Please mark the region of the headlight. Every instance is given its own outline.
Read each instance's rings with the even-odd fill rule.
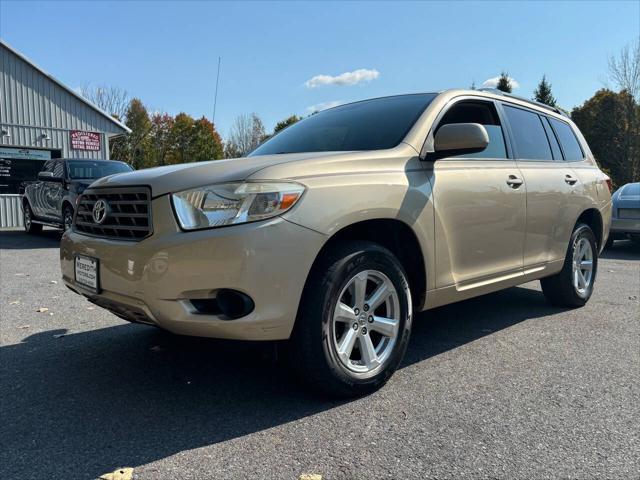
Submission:
[[[304,191],[304,186],[293,182],[240,182],[218,184],[207,186],[172,194],[172,201],[178,222],[183,229],[190,230],[218,227],[261,220],[279,215],[291,208],[298,200]]]

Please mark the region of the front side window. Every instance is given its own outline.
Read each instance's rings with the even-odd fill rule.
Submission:
[[[126,163],[115,161],[101,161],[79,160],[68,161],[69,178],[74,179],[98,179],[110,175],[132,171],[132,168]]]
[[[322,111],[292,125],[271,138],[252,152],[249,156],[310,152],[343,151],[362,151],[388,149],[398,145],[437,94],[414,94],[373,99],[341,106]]]
[[[54,165],[53,170],[53,176],[59,178],[63,178],[64,176],[64,166],[62,162],[61,161],[57,161]]]
[[[468,158],[503,159],[508,158],[503,131],[494,103],[489,102],[471,101],[463,101],[454,105],[447,111],[438,125],[438,129],[444,125],[460,123],[477,123],[484,126],[489,136],[489,144],[486,149],[480,152],[458,155],[459,157]]]
[[[504,107],[513,135],[518,160],[553,160],[552,152],[541,119],[539,115],[530,111],[506,105]]]
[[[570,161],[578,161],[584,159],[584,154],[576,137],[571,127],[566,123],[551,117],[550,121],[558,137],[564,153],[565,160]]]

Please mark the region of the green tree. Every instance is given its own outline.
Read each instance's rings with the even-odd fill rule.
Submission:
[[[126,112],[126,124],[132,132],[116,138],[110,144],[110,149],[112,153],[112,158],[127,162],[135,169],[143,168],[149,166],[150,151],[149,136],[151,129],[151,122],[147,110],[141,100],[137,98],[133,98],[130,102]]]
[[[507,93],[511,93],[513,89],[513,86],[510,78],[507,72],[503,71],[500,76],[496,87],[497,89]]]
[[[274,129],[273,135],[286,128],[302,119],[302,118],[294,114],[289,117],[288,118],[277,123]]]
[[[546,75],[543,76],[535,91],[533,100],[554,107],[556,106],[556,100],[553,95],[551,89],[551,85],[546,79]]]
[[[150,140],[151,154],[151,163],[155,166],[161,166],[167,164],[167,158],[172,146],[172,138],[171,134],[173,127],[174,120],[171,115],[164,113],[155,113],[151,118]]]
[[[272,137],[276,134],[293,124],[297,123],[297,122],[303,118],[294,114],[284,120],[278,122],[274,128],[273,133],[264,135],[262,139],[262,143]]]
[[[571,116],[585,137],[600,166],[608,171],[615,185],[619,186],[629,182],[640,181],[640,106],[626,90],[619,93],[606,89],[601,89],[591,98],[582,105],[573,109]],[[629,114],[631,108],[632,114]]]

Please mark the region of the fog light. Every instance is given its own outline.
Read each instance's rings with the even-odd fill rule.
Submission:
[[[223,289],[217,292],[216,297],[221,313],[231,319],[239,318],[247,315],[253,311],[254,307],[254,303],[248,295],[238,291],[227,289]]]
[[[198,313],[209,315],[223,315],[226,319],[231,320],[243,317],[252,312],[254,308],[254,302],[249,296],[239,291],[228,289],[220,289],[217,293],[215,298],[207,299],[190,299],[191,303]]]

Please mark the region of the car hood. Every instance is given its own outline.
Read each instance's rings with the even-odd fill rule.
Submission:
[[[320,156],[338,155],[338,153],[310,153],[286,154],[249,157],[174,165],[152,168],[114,175],[100,179],[93,183],[90,187],[150,186],[153,197],[216,183],[241,181],[260,170],[273,165],[304,160]]]

